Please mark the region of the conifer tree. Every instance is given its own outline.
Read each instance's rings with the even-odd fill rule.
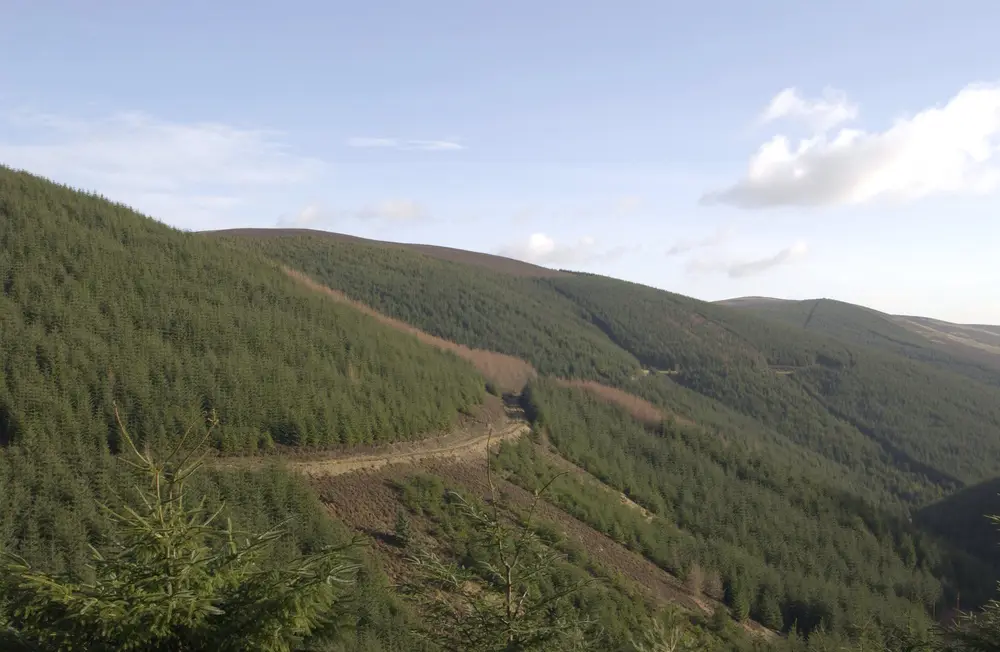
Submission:
[[[184,482],[200,468],[203,458],[194,457],[208,440],[217,421],[213,418],[199,445],[191,447],[191,428],[162,462],[149,453],[140,453],[115,408],[115,413],[127,455],[125,461],[147,482],[137,488],[138,502],[106,510],[120,532],[102,551],[92,547],[91,578],[83,580],[68,575],[42,573],[15,555],[6,553],[1,587],[5,597],[0,644],[4,650],[175,651],[201,650],[286,652],[297,649],[304,641],[332,634],[340,624],[336,616],[358,569],[349,552],[353,545],[325,549],[281,567],[257,565],[265,549],[282,537],[280,528],[257,534],[235,532],[230,521],[221,526],[223,508],[210,513],[203,501],[191,505]]]

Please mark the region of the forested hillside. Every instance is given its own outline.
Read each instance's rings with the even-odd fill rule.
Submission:
[[[325,445],[411,438],[449,424],[460,409],[480,400],[483,383],[468,364],[423,344],[347,307],[338,306],[295,284],[272,261],[229,248],[219,241],[178,232],[119,205],[4,168],[0,170],[0,269],[4,383],[0,387],[0,441],[6,444],[68,447],[81,453],[115,446],[110,404],[117,400],[139,436],[156,442],[181,429],[205,410],[216,410],[220,416],[219,445],[226,450],[247,450],[279,444]]]
[[[588,274],[545,281],[580,304],[612,337],[647,366],[672,372],[672,379],[756,419],[838,461],[860,462],[845,455],[870,456],[855,430],[874,442],[896,467],[913,476],[915,482],[949,488],[1000,474],[1000,390],[923,364],[807,332],[730,309],[635,284]]]
[[[0,342],[0,430],[1,544],[52,566],[80,568],[87,554],[86,543],[107,530],[106,518],[96,503],[112,498],[117,466],[110,455],[121,446],[112,406],[116,403],[134,435],[154,450],[166,448],[180,434],[214,410],[220,421],[213,444],[222,451],[244,451],[286,445],[337,445],[414,438],[446,426],[463,410],[481,399],[484,383],[466,363],[297,286],[272,262],[194,235],[178,232],[119,205],[19,172],[0,167]],[[281,521],[281,508],[269,517]]]
[[[1000,472],[1000,395],[995,387],[841,333],[840,338],[644,286],[593,275],[505,276],[368,243],[359,248],[318,236],[285,235],[263,239],[235,239],[234,243],[267,253],[348,294],[442,336],[526,358],[552,375],[599,380],[649,400],[669,416],[665,425],[647,426],[582,392],[534,381],[528,401],[557,452],[657,515],[652,522],[612,515],[580,486],[555,490],[558,505],[635,548],[660,566],[683,577],[692,573],[731,589],[723,594],[732,608],[777,627],[849,629],[874,613],[882,623],[899,625],[918,612],[931,615],[962,598],[973,603],[989,596],[998,561],[981,547],[964,547],[955,535],[911,523],[913,511]],[[552,470],[523,443],[507,449],[506,465],[515,481],[536,481]],[[560,348],[559,344],[582,333],[601,348]],[[600,364],[613,351],[632,366]],[[559,416],[555,425],[544,422],[545,404]],[[580,360],[588,352],[601,358]]]
[[[614,279],[584,274],[564,274],[547,277],[510,276],[434,258],[393,246],[357,245],[330,238],[287,231],[271,237],[224,236],[235,244],[270,255],[355,298],[441,337],[525,358],[544,374],[599,380],[656,401],[677,393],[667,385],[674,382],[715,400],[848,469],[865,469],[877,485],[905,502],[918,504],[933,500],[961,486],[1000,474],[1000,390],[933,366],[729,308]],[[959,432],[964,446],[954,446]]]
[[[287,536],[235,581],[297,582],[282,566],[358,535],[366,545],[350,554],[361,567],[319,619],[337,634],[321,641],[307,632],[281,650],[639,650],[718,650],[941,649],[932,625],[961,607],[976,607],[993,595],[1000,564],[983,511],[1000,508],[990,497],[1000,474],[1000,388],[949,359],[908,354],[921,343],[913,333],[884,328],[875,312],[818,328],[756,314],[606,277],[535,269],[484,255],[297,233],[181,233],[108,200],[0,167],[0,488],[0,549],[33,567],[87,583],[95,576],[88,543],[105,552],[144,528],[122,528],[104,508],[138,504],[125,491],[136,481],[121,457],[169,452],[184,432],[209,420],[210,466],[190,480],[190,492],[243,530],[261,532],[286,521]],[[455,343],[519,357],[530,384],[503,395],[451,352]],[[473,443],[483,451],[497,424],[505,435],[488,476],[460,445]],[[0,643],[29,617],[0,595]],[[33,580],[19,580],[7,555],[0,590],[19,595]],[[224,524],[208,542],[219,547],[219,559],[240,560]],[[288,617],[312,607],[292,601],[267,607]],[[156,469],[151,495],[179,467]],[[420,338],[378,312],[444,339]],[[323,472],[323,460],[345,462],[336,479]],[[145,530],[151,540],[169,539],[169,524]],[[379,461],[360,473],[351,454]],[[259,608],[270,595],[239,596]],[[874,330],[892,336],[892,345],[879,345]],[[412,442],[446,430],[443,439]],[[155,572],[177,571],[173,560]]]
[[[873,617],[885,624],[901,625],[916,615],[954,601],[958,587],[975,587],[979,565],[922,532],[897,513],[877,509],[827,483],[825,478],[794,464],[794,457],[776,447],[722,440],[697,425],[667,424],[651,428],[634,420],[621,409],[601,403],[584,392],[539,381],[531,384],[526,398],[533,421],[558,452],[653,513],[654,519],[612,517],[577,491],[555,490],[561,503],[677,575],[716,589],[732,608],[779,630],[794,623],[805,633],[823,625],[828,630],[846,630]],[[524,442],[508,451],[504,463],[516,476],[533,480],[550,474]],[[990,582],[979,584],[980,599],[993,592]]]
[[[583,316],[578,307],[530,277],[508,275],[432,257],[397,247],[350,243],[319,235],[290,235],[266,237],[236,237],[210,234],[272,257],[353,298],[433,334],[465,345],[514,355],[530,361],[540,373],[583,378],[622,378],[639,368],[634,357],[617,346]]]
[[[994,385],[1000,385],[1000,336],[994,335],[992,339],[982,342],[968,339],[969,328],[916,318],[897,317],[859,306],[827,299],[793,301],[748,298],[718,302],[722,305],[733,307],[842,340],[896,354]],[[978,331],[989,337],[990,332],[987,327]]]

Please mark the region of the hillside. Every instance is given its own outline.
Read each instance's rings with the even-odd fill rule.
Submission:
[[[546,281],[588,310],[611,336],[647,366],[672,372],[669,378],[780,430],[784,434],[832,459],[852,466],[868,464],[877,448],[882,459],[917,485],[948,487],[981,480],[1000,472],[997,461],[1000,450],[1000,390],[927,365],[759,318],[740,311],[637,285],[590,275]],[[947,433],[961,433],[966,450],[956,450]],[[984,458],[969,453],[990,451]]]
[[[873,312],[812,311],[818,328],[803,328],[791,302],[771,302],[784,317],[758,315],[755,308],[720,305],[602,276],[547,270],[484,254],[299,231],[178,232],[117,204],[19,172],[0,168],[0,303],[3,382],[0,387],[0,531],[0,544],[41,567],[87,576],[87,543],[101,546],[120,533],[98,504],[121,505],[132,477],[119,461],[123,441],[114,408],[145,451],[169,451],[181,433],[214,414],[210,463],[193,487],[214,508],[225,500],[236,525],[262,531],[291,517],[289,541],[261,560],[262,567],[359,536],[361,572],[335,616],[349,625],[337,636],[301,650],[459,650],[466,641],[441,642],[465,627],[450,606],[503,586],[504,541],[532,540],[531,558],[547,561],[516,590],[544,602],[540,623],[567,625],[593,649],[635,652],[633,640],[669,620],[696,650],[832,650],[926,629],[957,602],[975,606],[993,595],[1000,564],[977,517],[1000,474],[1000,388],[933,360],[905,354],[924,337]],[[981,327],[976,341],[988,347],[993,330]],[[875,344],[874,330],[891,338],[892,346]],[[493,443],[489,477],[481,459]],[[945,334],[946,326],[909,318]],[[585,649],[578,643],[538,649]]]
[[[66,564],[78,563],[88,537],[104,529],[95,500],[107,498],[109,488],[99,481],[115,468],[109,455],[120,447],[112,406],[117,403],[135,437],[155,450],[167,447],[173,438],[214,411],[221,422],[213,444],[222,451],[247,451],[282,446],[325,446],[412,439],[446,427],[483,397],[483,380],[469,364],[299,286],[274,263],[196,236],[175,231],[119,205],[19,172],[0,167],[0,321],[0,368],[3,372],[0,388],[0,474],[4,487],[16,487],[0,517],[1,537],[28,555]]]
[[[751,573],[753,587],[770,586],[787,616],[798,590],[818,591],[801,562],[779,562],[749,544],[764,535],[753,524],[768,513],[799,531],[821,513],[849,529],[859,526],[897,561],[876,561],[882,553],[860,553],[881,569],[864,581],[857,577],[831,583],[828,607],[841,618],[853,619],[835,604],[880,599],[840,595],[838,585],[875,582],[890,562],[909,568],[913,559],[937,560],[924,571],[938,584],[898,590],[899,599],[949,601],[957,594],[986,596],[990,589],[979,561],[948,552],[949,546],[905,525],[910,510],[998,472],[998,395],[996,389],[900,356],[749,315],[744,312],[613,279],[580,274],[533,278],[506,276],[408,251],[367,243],[353,247],[335,238],[292,233],[270,238],[230,238],[232,244],[270,255],[345,294],[441,337],[525,358],[546,375],[611,384],[637,407],[646,398],[640,422],[659,427],[648,415],[659,412],[675,423],[695,424],[702,442],[685,453],[685,437],[670,440],[664,459],[686,459],[681,468],[698,468],[699,455],[717,459],[723,467],[652,484],[640,500],[634,483],[642,476],[634,460],[650,456],[634,443],[625,446],[623,475],[615,476],[606,465],[624,453],[596,448],[600,439],[582,440],[576,453],[553,440],[557,450],[594,476],[676,524],[681,489],[696,497],[691,505],[710,506],[695,480],[732,472],[768,485],[778,502],[748,487],[717,484],[718,510],[687,516],[684,535],[643,535],[616,530],[655,563],[682,577],[691,561],[712,573],[735,567]],[[853,552],[821,553],[819,541],[832,541],[842,534],[824,531],[821,539],[790,546],[822,561],[818,573],[827,578],[841,565],[859,569]],[[726,554],[709,552],[731,522],[733,495],[762,502],[745,505],[748,521],[738,527]],[[572,429],[579,436],[599,437],[603,419],[594,412]],[[815,496],[802,517],[782,506],[792,497]],[[573,491],[561,493],[560,505],[586,521],[588,512],[568,498]],[[709,556],[680,562],[684,550],[702,550]],[[579,410],[593,400],[576,393],[568,402]],[[726,452],[710,453],[709,441],[728,441]],[[571,338],[589,343],[589,348],[559,346]],[[899,609],[873,604],[870,608],[890,615]],[[667,543],[668,555],[642,540]],[[956,432],[977,447],[957,446]],[[914,558],[908,550],[910,544],[927,548]],[[601,359],[622,361],[614,367],[601,363]],[[590,522],[603,531],[607,520]],[[760,604],[752,612],[763,619]]]
[[[961,325],[926,318],[891,315],[860,306],[828,299],[797,301],[772,299],[757,297],[747,297],[716,302],[721,305],[747,310],[758,315],[857,344],[878,349],[927,363],[944,370],[955,372],[983,382],[1000,385],[1000,327]]]
[[[848,469],[864,469],[878,487],[906,502],[925,502],[957,487],[999,474],[1000,390],[889,353],[872,355],[868,347],[758,318],[743,311],[608,278],[577,274],[538,278],[504,275],[391,247],[350,245],[335,238],[291,233],[267,238],[227,236],[228,241],[274,257],[354,299],[446,339],[523,358],[543,374],[601,381],[660,403],[676,392],[670,385],[679,384],[715,400]],[[977,456],[955,448],[943,432],[963,432],[966,443],[990,454]],[[655,373],[638,374],[640,364]]]
[[[246,228],[210,231],[202,233],[223,236],[235,236],[255,238],[280,238],[292,236],[304,236],[338,242],[384,248],[402,249],[419,253],[438,259],[482,268],[491,271],[516,276],[540,278],[566,276],[567,272],[551,269],[503,256],[434,245],[381,241],[338,233],[309,229],[267,228]]]
[[[407,322],[433,335],[471,347],[496,351],[528,360],[540,373],[596,379],[621,378],[632,374],[639,366],[634,357],[614,344],[599,328],[589,322],[574,303],[559,296],[530,276],[501,274],[480,266],[471,266],[432,257],[406,248],[365,243],[351,243],[338,238],[296,233],[276,236],[267,231],[267,237],[208,235],[274,258],[324,284],[391,317]]]

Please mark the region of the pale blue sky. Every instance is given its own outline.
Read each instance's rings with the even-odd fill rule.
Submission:
[[[995,50],[1000,3],[926,0],[631,2],[426,0],[422,2],[168,2],[0,0],[0,162],[101,192],[183,229],[300,225],[384,239],[426,242],[518,256],[545,264],[604,273],[711,300],[750,294],[792,298],[833,297],[882,309],[960,321],[1000,323],[1000,155],[1000,59]]]

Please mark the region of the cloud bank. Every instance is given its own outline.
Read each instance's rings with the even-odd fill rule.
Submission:
[[[807,244],[801,240],[792,245],[779,251],[772,255],[757,259],[733,261],[715,261],[696,259],[689,262],[687,268],[690,273],[700,274],[713,273],[723,273],[730,278],[737,279],[758,275],[773,268],[801,260],[808,252]]]
[[[422,204],[410,199],[386,199],[354,210],[328,209],[317,203],[309,204],[296,214],[281,216],[278,221],[278,226],[304,228],[347,220],[376,221],[393,221],[398,222],[422,219],[428,216],[428,212]]]
[[[319,159],[296,155],[282,142],[280,133],[209,122],[180,123],[161,120],[141,112],[123,112],[92,120],[25,111],[0,114],[0,120],[15,129],[23,143],[0,142],[0,158],[7,164],[89,190],[100,192],[173,224],[188,228],[201,228],[217,216],[245,203],[248,197],[263,187],[279,187],[308,181],[322,175],[328,167]]]
[[[463,145],[456,140],[432,140],[404,139],[377,137],[354,137],[347,140],[347,146],[355,148],[378,148],[404,150],[433,151],[454,151],[466,149]]]
[[[679,241],[667,250],[666,256],[675,256],[684,254],[701,249],[715,247],[723,244],[731,240],[734,234],[734,230],[730,227],[719,229],[707,236],[699,239]]]
[[[814,129],[811,136],[797,140],[778,134],[762,145],[751,159],[745,177],[729,187],[703,195],[702,203],[719,203],[749,209],[789,206],[811,207],[860,204],[876,200],[909,201],[937,194],[974,194],[994,191],[1000,183],[1000,165],[996,162],[1000,146],[1000,84],[973,84],[961,90],[943,106],[935,106],[899,119],[883,132],[848,128],[832,129],[836,125],[855,118],[858,110],[841,94],[831,91],[818,100],[803,99],[793,88],[778,93],[762,115],[762,121],[797,120]]]
[[[553,265],[585,264],[616,259],[629,251],[629,247],[599,248],[594,237],[586,236],[572,242],[560,243],[546,234],[538,232],[533,234],[525,241],[500,248],[496,253],[500,255],[539,265]]]

